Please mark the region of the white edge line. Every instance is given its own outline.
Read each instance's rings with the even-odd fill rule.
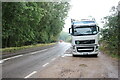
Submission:
[[[19,55],[11,57],[1,60],[3,62],[7,60],[17,58],[22,56],[24,55]]]
[[[34,74],[38,72],[37,71],[33,71],[33,72],[26,76],[25,78],[28,78]]]
[[[33,53],[29,53],[32,54],[36,54],[38,52],[31,52]]]
[[[66,57],[64,55],[60,57]]]
[[[44,67],[50,63],[47,63],[42,66]]]
[[[4,60],[0,60],[0,64],[4,62],[5,61],[16,58],[23,56],[24,55],[18,55],[16,56],[15,56],[3,59]],[[37,51],[29,54],[36,54],[38,52],[46,51],[48,49],[43,49],[45,50]]]
[[[0,64],[7,60],[12,59],[23,56],[24,55],[18,55],[16,56],[11,57],[1,60],[0,59]],[[42,52],[47,50],[49,49],[45,49],[43,50],[42,50],[30,53],[31,54],[35,54],[39,52]],[[54,46],[53,48],[55,48]],[[60,56],[59,54],[58,56]],[[49,63],[48,62],[48,64],[49,64]]]
[[[4,62],[4,60],[0,60],[0,64]]]
[[[45,51],[49,49],[43,49],[45,50],[41,50],[41,51]]]

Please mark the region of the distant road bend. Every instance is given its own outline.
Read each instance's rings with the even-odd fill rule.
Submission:
[[[1,61],[2,65],[2,77],[5,78],[33,78],[30,76],[35,75],[35,73],[38,73],[36,72],[42,70],[45,66],[49,65],[51,61],[55,60],[57,57],[62,56],[67,49],[70,48],[71,44],[69,43],[62,42],[60,43],[59,43],[53,47],[49,48],[34,52],[32,52],[29,54],[23,54],[15,56],[8,58],[2,60],[4,61]]]

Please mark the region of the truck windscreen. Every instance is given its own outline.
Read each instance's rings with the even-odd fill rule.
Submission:
[[[96,26],[90,26],[86,27],[78,27],[74,28],[74,36],[78,36],[87,35],[93,35],[97,34],[97,31]]]

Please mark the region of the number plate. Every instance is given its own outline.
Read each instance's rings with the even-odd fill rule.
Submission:
[[[86,52],[84,53],[82,54],[84,55],[88,55],[88,53]]]

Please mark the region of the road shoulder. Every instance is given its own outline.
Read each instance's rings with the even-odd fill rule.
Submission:
[[[39,74],[35,75],[40,78],[118,78],[118,61],[114,59],[108,58],[110,57],[103,54],[101,52],[97,58],[95,57],[72,57],[72,55],[71,54],[64,56],[62,56],[58,58],[52,62],[41,71],[37,73]],[[71,52],[68,50],[64,53],[67,54]]]

